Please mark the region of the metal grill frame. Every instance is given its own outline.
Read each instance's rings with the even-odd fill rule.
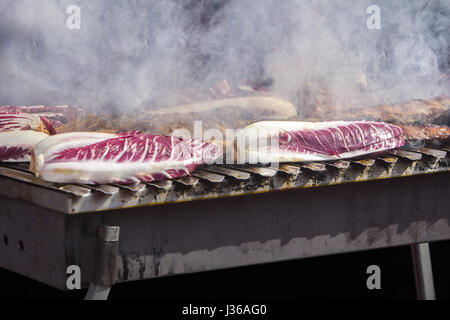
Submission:
[[[220,182],[215,183],[199,180],[193,185],[189,181],[158,184],[151,189],[160,192],[158,205],[114,209],[85,212],[72,210],[78,201],[92,201],[88,196],[76,195],[77,189],[54,189],[20,181],[16,178],[3,175],[13,169],[1,169],[3,186],[0,197],[0,236],[8,238],[8,244],[0,243],[0,266],[66,291],[66,267],[77,264],[81,268],[83,288],[95,281],[98,228],[104,225],[120,226],[120,238],[115,275],[117,282],[134,281],[158,277],[348,252],[450,239],[449,209],[450,185],[449,157],[435,157],[422,151],[409,153],[405,150],[393,160],[383,159],[352,161],[348,164],[297,164],[282,168],[273,177],[251,174],[246,181],[227,176]],[[201,187],[203,182],[215,186],[230,186],[239,197],[215,195],[206,200],[202,193],[195,199],[195,189]],[[119,189],[119,195],[133,196],[137,186],[111,186]],[[188,194],[179,202],[168,202],[169,192]],[[102,199],[108,196],[89,189],[89,195]],[[255,187],[256,182],[264,185],[265,189]],[[283,192],[267,192],[276,189]]]

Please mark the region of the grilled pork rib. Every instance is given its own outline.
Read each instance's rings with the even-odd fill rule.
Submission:
[[[30,156],[32,149],[34,145],[48,137],[48,135],[44,133],[31,130],[24,130],[20,131],[16,131],[0,132],[0,161],[11,162],[25,162],[30,161]]]
[[[300,122],[290,121],[278,122],[265,121],[255,123],[243,129],[239,139],[247,139],[248,143],[245,144],[245,157],[256,159],[260,162],[289,162],[333,160],[356,157],[368,154],[375,153],[397,148],[405,144],[402,135],[402,131],[398,126],[377,122],[367,122],[363,121],[355,122],[338,121],[328,122]],[[278,143],[273,143],[273,135],[277,135]],[[255,143],[256,139],[260,144]]]
[[[416,124],[421,125],[434,123],[444,116],[450,108],[450,98],[444,96],[440,96],[428,100],[416,99],[401,103],[391,104],[385,104],[366,108],[349,110],[350,111],[347,117],[363,117],[367,120],[380,121],[380,120],[393,123],[412,124]],[[450,125],[450,117],[446,122],[441,124]]]
[[[220,150],[217,146],[196,140],[186,141],[176,137],[145,134],[137,132],[129,132],[116,135],[104,133],[72,133],[56,135],[44,140],[35,147],[30,167],[37,176],[49,181],[63,183],[82,183],[89,184],[112,183],[131,183],[141,181],[154,181],[180,177],[188,175],[200,164],[212,161],[221,155]]]
[[[439,141],[444,143],[450,141],[450,98],[446,96],[440,96],[428,100],[416,99],[400,103],[392,104],[386,104],[362,108],[354,108],[349,110],[328,108],[318,108],[312,117],[330,120],[337,120],[344,119],[354,121],[362,120],[387,122],[399,126],[403,129],[404,138],[407,140]]]

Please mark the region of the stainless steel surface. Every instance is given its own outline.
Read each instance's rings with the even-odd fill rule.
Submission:
[[[432,265],[430,252],[429,243],[418,243],[410,245],[411,247],[415,277],[417,296],[418,300],[434,300],[436,299],[434,287],[434,282],[433,278]]]

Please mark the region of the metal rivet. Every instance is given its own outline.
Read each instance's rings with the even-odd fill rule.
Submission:
[[[21,241],[19,241],[18,248],[21,250],[19,251],[24,251],[24,243]]]
[[[8,246],[8,241],[9,243],[8,238],[8,236],[5,234],[3,238],[4,245],[7,246]]]

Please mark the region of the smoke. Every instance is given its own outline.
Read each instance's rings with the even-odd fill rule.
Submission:
[[[425,98],[449,92],[448,78],[443,77],[450,67],[450,5],[448,1],[418,1],[400,0],[354,1],[248,0],[187,0],[183,1],[163,0],[2,0],[0,4],[0,104],[77,104],[104,111],[129,111],[138,107],[177,103],[180,92],[206,89],[215,82],[227,78],[233,83],[262,82],[271,83],[270,89],[296,104],[301,115],[307,113],[307,108],[321,97],[325,97],[337,106],[368,105],[414,98]],[[81,30],[69,30],[66,26],[67,18],[66,9],[70,4],[81,8]],[[366,8],[374,4],[380,7],[381,29],[369,30],[366,24],[367,17]]]

